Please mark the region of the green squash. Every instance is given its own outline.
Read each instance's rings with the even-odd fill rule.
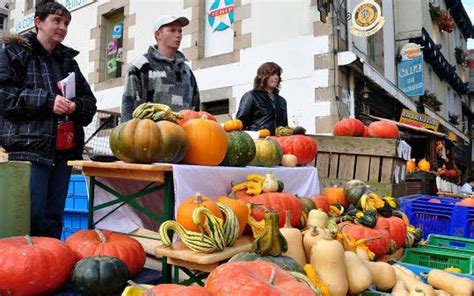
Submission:
[[[297,261],[292,258],[288,256],[280,255],[282,256],[261,256],[255,253],[245,252],[247,253],[240,253],[232,257],[229,261],[230,262],[253,261],[266,261],[275,263],[283,269],[287,271],[292,271],[300,273],[305,274],[305,272],[303,268]]]
[[[344,186],[344,195],[346,196],[348,195],[350,190],[356,186],[361,185],[365,185],[367,184],[363,181],[355,179],[348,181]]]
[[[358,185],[351,187],[348,191],[344,190],[346,199],[353,205],[360,209],[360,204],[359,202],[361,198],[364,194],[368,194],[372,191],[369,186],[365,185]]]
[[[256,149],[256,154],[253,160],[249,165],[258,166],[269,167],[278,166],[281,162],[283,155],[281,147],[279,143],[275,140],[268,137],[264,139],[259,139],[255,141]]]
[[[232,166],[241,167],[246,166],[254,159],[256,152],[255,142],[253,140],[250,135],[243,131],[233,131],[227,134],[228,139],[227,146],[227,151],[224,159],[220,165],[227,166]]]
[[[305,197],[298,197],[299,200],[302,206],[302,212],[299,224],[298,223],[298,228],[302,228],[306,227],[307,223],[308,215],[311,210],[317,208],[316,205],[312,199]]]
[[[85,295],[116,295],[121,293],[127,285],[127,281],[129,278],[129,272],[127,267],[124,262],[117,258],[112,256],[95,256],[84,258],[77,262],[72,271],[71,280],[74,290]]]
[[[278,186],[277,192],[283,192],[284,188],[284,184],[281,180],[277,180]]]

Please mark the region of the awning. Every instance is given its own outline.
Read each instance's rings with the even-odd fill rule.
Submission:
[[[470,141],[469,137],[468,137],[460,131],[453,125],[435,112],[425,106],[425,114],[434,118],[438,120],[440,123],[441,124],[447,128],[447,129],[455,134],[466,142],[469,143]]]
[[[390,122],[395,124],[399,127],[405,129],[415,131],[420,133],[429,134],[429,135],[438,137],[443,138],[447,138],[447,135],[443,133],[433,131],[423,128],[417,127],[403,123],[383,118],[371,115],[369,115],[370,118],[382,121],[385,121]]]

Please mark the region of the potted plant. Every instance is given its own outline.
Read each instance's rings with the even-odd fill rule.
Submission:
[[[468,53],[461,47],[456,47],[455,50],[455,55],[456,63],[464,67],[466,67],[469,63]]]
[[[422,96],[420,96],[419,101],[418,103],[422,105],[426,105],[433,109],[435,111],[440,111],[440,107],[443,103],[440,101],[438,99],[436,95],[437,94],[432,93],[427,90],[425,90],[425,94]]]
[[[443,31],[451,33],[456,26],[452,17],[450,17],[448,12],[445,10],[441,9],[441,7],[436,5],[432,2],[430,2],[429,5],[429,9],[431,18],[433,23],[436,24],[440,32]]]
[[[449,118],[449,122],[455,125],[459,125],[459,115],[452,113],[450,113],[448,114]]]

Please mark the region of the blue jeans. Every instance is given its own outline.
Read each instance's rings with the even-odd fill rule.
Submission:
[[[60,239],[62,232],[64,207],[72,168],[67,165],[67,159],[62,160],[57,160],[54,166],[47,166],[36,163],[33,163],[31,169],[30,187],[31,197],[31,236],[45,236]]]

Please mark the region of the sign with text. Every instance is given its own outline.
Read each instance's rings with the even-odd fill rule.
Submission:
[[[423,54],[415,58],[407,60],[403,60],[399,63],[398,68],[398,85],[401,90],[408,96],[420,96],[424,94],[423,69]]]
[[[403,109],[400,117],[400,121],[399,122],[408,124],[414,126],[419,127],[423,127],[430,130],[437,131],[438,130],[439,122],[438,120],[429,116],[412,111],[407,109]]]
[[[34,27],[34,13],[25,16],[19,21],[15,23],[14,30],[17,33],[25,31]],[[60,0],[56,2],[58,2],[64,6],[71,12],[82,7],[94,2],[98,1],[96,0]]]

